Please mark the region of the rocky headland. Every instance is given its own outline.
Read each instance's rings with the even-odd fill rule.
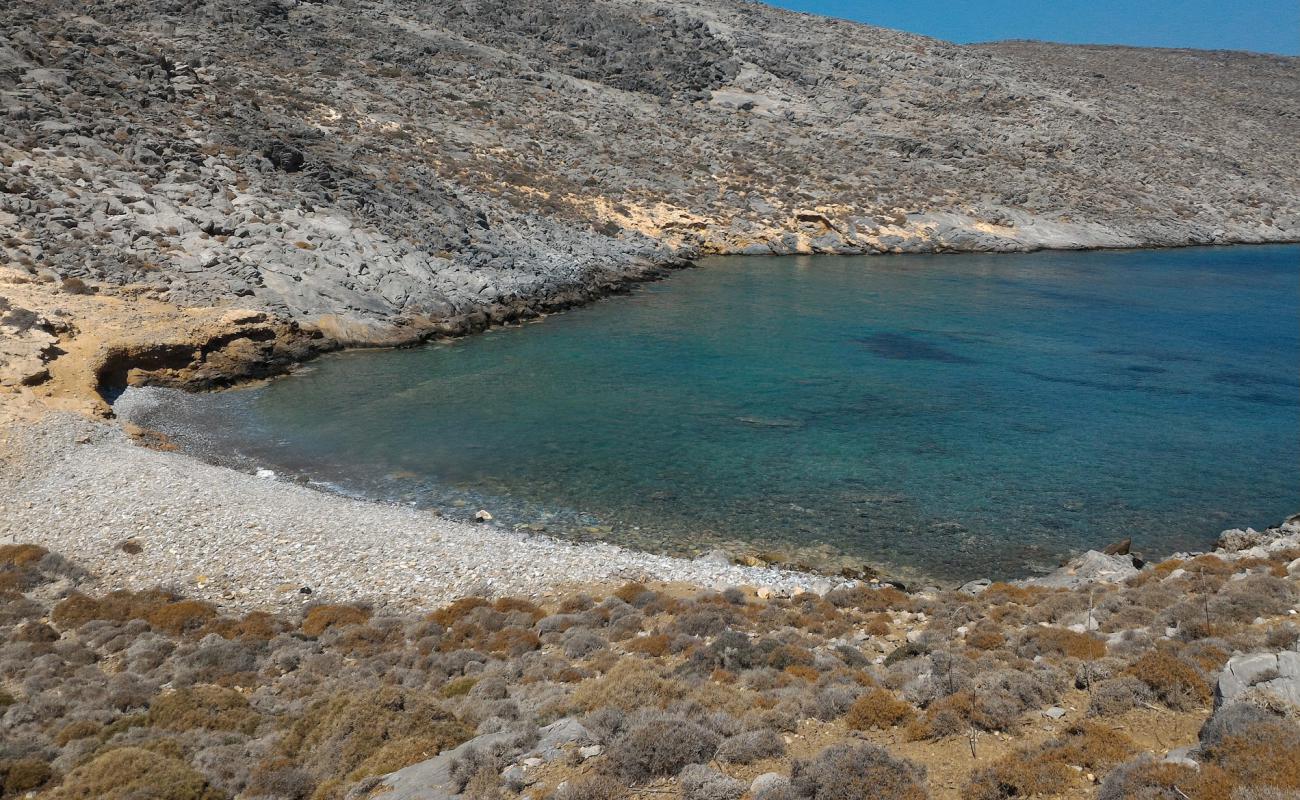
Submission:
[[[706,253],[871,253],[1155,246],[1300,240],[1300,60],[1252,54],[1008,43],[971,47],[743,2],[419,3],[398,0],[153,2],[43,0],[6,6],[0,16],[0,257],[7,281],[35,281],[55,291],[118,293],[177,306],[239,308],[305,327],[335,344],[403,343],[434,333],[461,332],[581,302]]]

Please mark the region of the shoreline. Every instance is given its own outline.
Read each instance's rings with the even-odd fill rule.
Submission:
[[[211,465],[184,454],[157,451],[131,442],[121,426],[54,412],[37,421],[7,426],[0,438],[0,543],[36,542],[76,560],[97,575],[101,590],[170,586],[185,594],[233,609],[267,608],[292,609],[318,602],[367,602],[393,612],[433,609],[459,597],[482,594],[549,598],[568,589],[590,590],[634,580],[712,588],[747,585],[771,596],[827,590],[839,583],[818,575],[656,555],[609,544],[574,543],[482,524],[460,523],[401,506],[350,498]],[[121,548],[128,541],[141,550],[133,554]]]

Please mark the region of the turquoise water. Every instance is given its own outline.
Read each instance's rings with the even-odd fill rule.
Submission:
[[[410,350],[348,353],[320,359],[300,373],[255,389],[192,397],[157,409],[146,421],[179,436],[187,448],[240,454],[256,463],[330,482],[347,491],[440,508],[456,517],[487,507],[504,524],[531,523],[556,535],[600,536],[650,549],[690,552],[721,540],[790,546],[820,544],[894,568],[948,579],[1020,575],[1054,565],[1066,554],[1128,536],[1149,556],[1207,545],[1223,527],[1272,524],[1300,507],[1300,246],[1152,251],[889,257],[736,257],[709,259],[662,282],[535,324]]]

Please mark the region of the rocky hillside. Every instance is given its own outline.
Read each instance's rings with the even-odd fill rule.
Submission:
[[[1300,60],[1245,54],[1073,47],[1019,43],[972,47],[729,0],[485,0],[430,3],[405,0],[35,0],[0,9],[0,257],[43,280],[83,279],[93,287],[136,284],[173,303],[266,308],[318,326],[338,340],[365,341],[448,323],[461,328],[569,303],[698,254],[979,250],[1271,241],[1300,239]]]

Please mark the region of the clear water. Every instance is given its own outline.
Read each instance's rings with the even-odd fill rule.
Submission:
[[[142,420],[177,435],[187,448],[241,454],[255,463],[328,481],[346,491],[440,508],[454,516],[488,507],[503,524],[531,523],[556,535],[597,536],[659,551],[693,552],[727,540],[778,546],[820,545],[885,565],[945,579],[1020,575],[1054,565],[1068,553],[1128,536],[1149,556],[1206,545],[1225,526],[1273,524],[1300,506],[1300,246],[1152,251],[889,257],[735,257],[715,259],[634,292],[533,324],[411,350],[349,353],[323,358],[299,373],[254,389],[191,397],[161,405]]]

